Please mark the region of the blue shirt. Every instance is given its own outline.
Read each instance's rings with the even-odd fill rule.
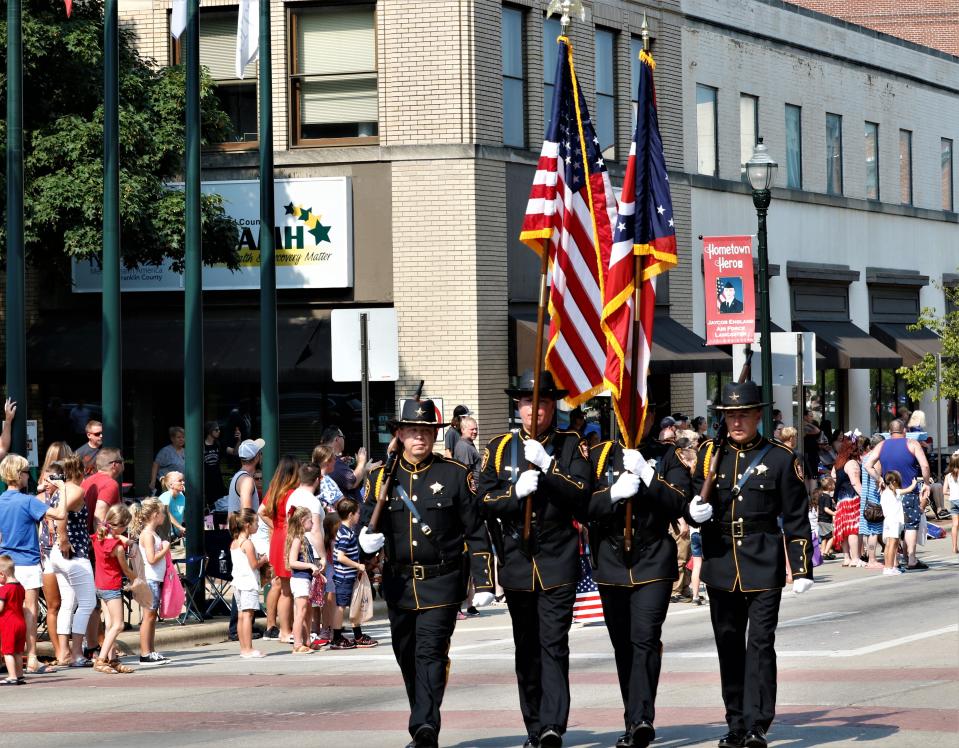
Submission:
[[[350,527],[342,522],[337,533],[334,545],[334,575],[341,577],[355,577],[359,571],[354,567],[340,563],[339,556],[340,551],[354,562],[359,562],[360,552],[357,533]]]
[[[0,554],[8,554],[16,565],[33,566],[40,564],[40,552],[38,530],[38,524],[48,510],[48,506],[34,496],[22,493],[17,490],[8,490],[0,496],[0,550]]]

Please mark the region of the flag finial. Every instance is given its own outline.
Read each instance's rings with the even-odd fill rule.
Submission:
[[[641,29],[641,36],[643,44],[643,50],[648,53],[649,49],[649,26],[646,14],[644,11],[643,18]]]
[[[565,36],[571,20],[571,14],[578,14],[580,21],[585,23],[586,15],[586,11],[581,0],[551,0],[546,12],[546,16],[549,17],[556,13],[561,13],[560,20],[562,30],[562,34]]]

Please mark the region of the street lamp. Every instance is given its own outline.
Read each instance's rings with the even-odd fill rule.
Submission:
[[[752,195],[758,218],[759,284],[759,315],[760,323],[762,391],[763,401],[769,404],[764,408],[762,421],[764,436],[771,437],[773,431],[772,422],[772,378],[768,264],[766,218],[771,198],[771,187],[775,170],[779,166],[769,155],[762,137],[760,137],[748,162],[744,165],[749,183],[753,191]]]

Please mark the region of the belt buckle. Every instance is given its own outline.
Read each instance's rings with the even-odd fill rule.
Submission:
[[[428,537],[432,531],[429,525],[421,522],[420,527],[421,531],[424,535]]]
[[[742,519],[738,519],[732,522],[732,538],[740,538],[744,537],[744,527]]]
[[[425,569],[422,565],[416,564],[412,564],[413,578],[416,580],[421,581],[425,580]]]

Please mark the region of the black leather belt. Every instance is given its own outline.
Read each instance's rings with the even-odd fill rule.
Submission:
[[[460,571],[464,568],[461,560],[429,565],[414,564],[410,565],[391,563],[390,568],[396,574],[410,576],[417,580],[423,580],[445,575],[456,571]]]
[[[781,533],[781,529],[777,521],[765,519],[746,520],[740,519],[731,523],[723,522],[718,523],[723,534],[728,535],[734,538],[740,538],[750,534],[763,533]]]

